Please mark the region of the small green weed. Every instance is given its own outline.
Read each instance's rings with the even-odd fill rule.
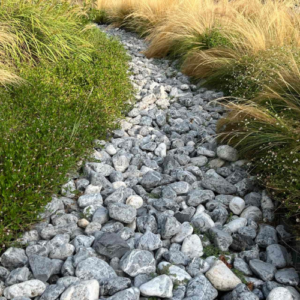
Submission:
[[[212,256],[218,257],[222,255],[230,255],[230,252],[226,251],[222,251],[218,248],[213,245],[209,245],[203,248],[203,258],[206,258]]]
[[[245,278],[243,273],[240,271],[234,268],[232,268],[231,271],[240,279],[242,283],[247,285],[247,282]]]

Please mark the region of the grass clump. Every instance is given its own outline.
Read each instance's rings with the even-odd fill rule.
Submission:
[[[128,79],[127,68],[128,57],[119,42],[110,39],[94,27],[90,26],[82,33],[87,21],[83,16],[71,13],[63,20],[60,14],[64,11],[73,11],[74,7],[67,7],[65,2],[51,1],[23,1],[4,1],[0,7],[0,19],[7,15],[3,8],[15,7],[16,3],[20,2],[20,8],[25,7],[27,11],[13,11],[14,16],[10,16],[15,23],[11,28],[18,35],[15,48],[3,49],[10,57],[17,74],[23,81],[21,86],[11,86],[5,89],[0,87],[0,208],[0,251],[2,251],[22,232],[28,229],[38,218],[38,213],[42,211],[45,204],[51,200],[51,195],[58,192],[61,184],[66,182],[66,173],[89,154],[87,149],[92,149],[93,140],[105,138],[111,129],[117,128],[116,119],[120,118],[128,107],[128,101],[132,94],[132,87]],[[60,31],[60,27],[67,27],[69,36]],[[32,16],[34,28],[30,25],[29,16]],[[57,24],[50,28],[57,19]]]

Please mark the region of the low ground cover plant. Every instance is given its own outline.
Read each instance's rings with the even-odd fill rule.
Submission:
[[[44,36],[43,31],[51,31],[52,22],[47,25],[36,23],[33,29],[28,23],[28,32],[18,27],[18,34],[23,38],[7,51],[7,55],[11,60],[16,76],[20,78],[17,85],[13,85],[6,81],[6,87],[0,88],[0,245],[1,252],[23,231],[29,228],[37,219],[38,214],[47,202],[51,200],[51,195],[58,192],[61,185],[66,182],[66,173],[89,154],[87,150],[92,148],[94,139],[105,138],[110,130],[117,127],[116,120],[122,116],[128,107],[128,101],[131,97],[132,88],[128,79],[127,66],[128,57],[118,41],[109,39],[94,26],[85,27],[89,16],[84,17],[82,9],[65,6],[66,11],[75,9],[81,13],[68,15],[65,20],[61,20],[60,26],[69,26],[63,23],[70,20],[71,24],[69,29],[70,39],[65,38],[65,33],[61,32],[59,27],[55,27],[57,35]],[[26,1],[36,7],[31,11],[29,7],[25,17],[20,18],[23,25],[24,19],[36,17],[36,21],[40,20],[36,5],[40,5],[41,12],[48,6],[47,1]],[[52,2],[49,6],[47,19],[61,18],[61,10],[67,3]],[[0,5],[0,18],[4,13]],[[13,21],[17,22],[19,17],[12,17]],[[8,0],[1,3],[10,4]],[[51,6],[57,4],[57,9]]]
[[[182,71],[210,87],[223,90],[227,96],[226,104],[232,110],[225,119],[220,122],[219,129],[221,139],[239,148],[254,164],[253,172],[259,176],[270,192],[290,210],[292,215],[296,215],[300,212],[299,199],[299,179],[300,168],[298,160],[299,152],[298,144],[299,128],[299,92],[300,13],[297,1],[291,0],[172,0],[165,1],[152,0],[98,0],[93,2],[93,7],[106,13],[105,21],[134,30],[149,41],[149,46],[145,53],[149,57],[167,57],[178,59]]]

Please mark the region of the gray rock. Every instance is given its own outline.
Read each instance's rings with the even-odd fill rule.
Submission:
[[[205,166],[208,162],[208,158],[205,156],[197,156],[199,157],[195,157],[191,158],[190,162],[192,162],[190,163],[196,166],[201,167]]]
[[[85,178],[80,178],[75,181],[75,182],[77,190],[82,191],[86,190],[85,189],[89,184],[89,180],[88,180]]]
[[[197,297],[194,299],[203,300],[211,300],[216,299],[217,295],[218,297],[218,292],[206,278],[204,275],[200,275],[190,280],[187,286],[186,297]]]
[[[173,297],[170,299],[175,300],[182,300],[185,296],[186,291],[186,287],[182,285],[178,286],[173,289]]]
[[[193,232],[193,228],[190,224],[189,222],[183,222],[181,226],[179,232],[172,238],[172,242],[179,243],[183,242],[183,241],[186,237],[191,235]]]
[[[88,258],[92,257],[96,257],[97,255],[96,251],[92,248],[88,247],[89,248],[81,247],[80,247],[77,252],[73,257],[73,264],[74,268],[76,268],[80,262],[86,260]]]
[[[244,260],[249,263],[250,260],[259,258],[259,249],[257,245],[255,248],[254,246],[251,250],[241,251],[243,252],[239,253],[239,257],[244,258],[242,259],[246,259]]]
[[[106,197],[104,203],[108,206],[113,203],[125,203],[126,199],[131,196],[135,194],[133,190],[129,188],[121,187],[119,188],[108,196]]]
[[[216,247],[222,251],[228,251],[228,250],[231,245],[233,241],[231,235],[224,231],[220,230],[215,227],[211,227],[208,232],[212,238],[213,242]]]
[[[242,259],[237,257],[237,258],[234,259],[234,268],[241,272],[245,275],[248,276],[252,276],[253,273],[252,272],[248,264]]]
[[[100,223],[96,222],[90,222],[85,229],[85,234],[89,235],[93,235],[96,232],[101,230],[102,226]]]
[[[226,222],[228,218],[228,212],[226,208],[221,205],[218,205],[210,214],[210,215],[213,221],[216,222],[221,223],[219,224],[224,225]]]
[[[73,225],[65,226],[55,226],[49,225],[42,230],[41,233],[41,237],[46,240],[48,240],[60,234],[71,234],[76,228],[77,230],[77,226],[72,224]]]
[[[235,186],[231,184],[223,178],[221,176],[217,178],[210,177],[206,175],[202,181],[202,186],[206,189],[216,192],[220,194],[228,195],[235,194],[237,190]]]
[[[173,282],[174,283],[176,283],[180,285],[186,285],[186,284],[191,278],[191,276],[183,269],[179,267],[163,261],[164,262],[159,263],[158,268],[158,269],[161,274],[165,274],[169,276]]]
[[[96,186],[104,188],[102,189],[111,188],[112,186],[112,185],[110,181],[106,179],[107,178],[100,173],[92,172],[90,175],[90,179],[91,185]]]
[[[147,190],[154,188],[160,185],[161,185],[162,177],[162,176],[159,172],[153,171],[148,171],[143,177],[141,181],[141,185]]]
[[[75,272],[76,276],[81,279],[84,280],[96,279],[99,283],[103,280],[113,278],[117,276],[114,270],[104,261],[96,257],[90,257],[85,260],[81,261],[78,265]]]
[[[116,257],[121,258],[126,252],[130,250],[129,246],[128,245],[118,234],[112,233],[103,233],[96,238],[94,243],[93,246],[97,253],[106,256],[110,258]]]
[[[122,223],[114,221],[110,221],[103,225],[103,226],[101,230],[103,232],[110,232],[110,233],[114,232],[114,233],[118,232],[124,228],[124,225]]]
[[[150,230],[151,232],[156,233],[157,231],[157,223],[155,217],[152,215],[145,215],[147,216],[138,217],[136,221],[137,225],[138,231],[142,233],[146,232],[146,230]]]
[[[203,212],[203,213],[198,214],[194,215],[194,216],[191,223],[195,228],[199,229],[201,233],[205,233],[207,231],[215,225],[213,221],[209,215]]]
[[[159,234],[155,234],[150,231],[148,231],[142,235],[139,239],[136,244],[136,248],[138,249],[152,251],[156,250],[161,247],[162,247],[162,244],[161,239]]]
[[[174,216],[180,223],[189,222],[190,222],[192,218],[195,213],[196,209],[193,207],[189,207],[179,212],[176,212],[174,215]]]
[[[263,191],[262,196],[261,202],[261,206],[263,214],[263,217],[265,221],[272,222],[274,218],[274,210],[275,208],[273,203],[270,197],[268,196],[266,191]]]
[[[92,220],[94,222],[102,224],[106,223],[109,219],[109,217],[108,210],[104,207],[102,206],[98,208],[97,209],[93,215]]]
[[[254,181],[249,178],[244,178],[244,179],[235,184],[235,186],[237,190],[237,194],[242,197],[243,197],[248,193],[252,191],[254,187],[253,182]]]
[[[112,161],[113,164],[116,171],[123,172],[121,173],[125,172],[128,167],[130,163],[131,157],[132,159],[132,154],[130,154],[124,150],[122,149],[113,156]]]
[[[49,257],[55,259],[59,259],[64,260],[66,259],[74,253],[75,249],[75,248],[73,245],[69,244],[64,244],[58,247],[57,247],[50,251]]]
[[[177,211],[179,208],[179,206],[175,200],[171,199],[163,198],[159,198],[161,199],[154,200],[152,204],[157,210],[162,212],[166,210],[170,210]]]
[[[172,217],[167,217],[162,221],[161,228],[161,235],[163,239],[170,239],[180,231],[181,225],[177,220],[176,218]]]
[[[180,182],[177,182],[170,184],[170,187],[175,191],[177,195],[184,195],[188,193],[190,191],[191,187],[188,183],[183,181],[178,181]]]
[[[39,299],[40,300],[54,300],[58,299],[60,295],[64,292],[65,288],[63,285],[54,284],[47,286],[47,287],[45,291],[41,296]]]
[[[61,272],[63,275],[64,276],[73,276],[75,273],[75,269],[73,265],[73,261],[72,257],[68,257],[64,263],[62,267]]]
[[[265,248],[273,244],[278,244],[277,233],[274,227],[270,226],[271,225],[262,224],[260,227],[259,232],[255,240],[255,241],[260,247]]]
[[[247,194],[244,199],[247,207],[249,206],[253,206],[260,207],[261,203],[261,198],[262,198],[260,194],[255,192],[250,192],[252,193]]]
[[[214,199],[215,195],[214,195],[213,191],[209,190],[192,190],[188,195],[187,204],[191,206],[198,206],[198,205]]]
[[[62,277],[58,279],[56,284],[64,286],[66,288],[70,286],[75,284],[76,283],[80,282],[80,279],[76,277],[70,276],[65,276],[67,277]]]
[[[286,231],[283,225],[278,225],[276,228],[276,230],[278,233],[281,239],[285,240],[290,238],[291,236],[291,234]]]
[[[108,207],[109,213],[109,215],[111,218],[126,224],[132,223],[135,219],[137,213],[135,208],[129,205],[124,204],[120,203],[113,203]]]
[[[256,222],[261,222],[263,216],[261,211],[258,207],[254,206],[249,206],[241,213],[241,217],[252,220]]]
[[[272,244],[266,248],[267,262],[272,264],[277,268],[283,268],[287,266],[291,260],[287,251],[286,248],[281,245],[277,244]]]
[[[102,197],[100,193],[97,194],[89,194],[83,195],[78,198],[78,204],[80,208],[84,208],[90,205],[93,205],[98,207],[103,205],[103,201]],[[56,225],[55,223],[54,225]],[[58,223],[57,225],[59,225]]]
[[[217,148],[217,153],[218,157],[224,160],[228,161],[233,162],[238,160],[238,154],[237,150],[227,145],[222,145]]]
[[[7,278],[6,277],[5,285],[8,286],[23,282],[28,280],[30,273],[28,268],[26,267],[21,267],[23,268],[18,268],[11,271]]]
[[[31,245],[26,248],[26,254],[29,258],[30,255],[38,255],[47,257],[50,249],[45,245],[35,244],[36,245]]]
[[[261,279],[265,281],[269,281],[273,279],[276,272],[276,267],[271,264],[263,262],[263,261],[256,259],[252,259],[254,260],[250,260],[249,265],[254,274],[261,278]]]
[[[238,233],[243,236],[248,237],[254,239],[256,236],[256,230],[253,228],[249,226],[245,226],[243,227],[242,227],[238,229]]]
[[[140,298],[140,293],[139,289],[138,289],[134,287],[127,289],[119,292],[108,298],[106,299],[109,300],[139,300]]]
[[[81,247],[90,247],[93,243],[95,239],[93,236],[79,235],[75,237],[75,239],[70,243],[75,247],[76,251]]]
[[[296,286],[298,286],[299,282],[299,276],[295,269],[293,268],[286,268],[288,269],[283,269],[276,272],[275,274],[275,278],[277,282],[287,285]]]
[[[282,285],[274,281],[268,281],[264,283],[263,284],[261,287],[262,293],[263,291],[264,299],[268,297],[269,293],[275,288],[283,286]]]
[[[54,274],[55,268],[55,263],[52,262],[54,261],[46,257],[37,255],[31,255],[29,258],[29,264],[33,274],[35,278],[43,282],[47,282],[50,277]]]
[[[186,266],[190,261],[190,258],[184,253],[178,250],[171,250],[163,253],[162,257],[172,264],[177,265],[182,265]]]
[[[10,270],[20,267],[21,267],[25,266],[28,261],[28,257],[26,255],[24,250],[23,249],[11,247],[12,248],[9,248],[3,253],[1,257],[1,261],[2,265]]]
[[[180,166],[178,162],[176,160],[172,155],[167,155],[164,159],[162,167],[163,167],[163,171],[165,174],[169,174],[171,171],[176,169]]]
[[[44,219],[49,217],[57,211],[60,210],[64,209],[64,205],[61,199],[59,199],[55,197],[53,197],[51,202],[48,203],[45,207],[44,212],[40,214],[41,219]]]
[[[255,243],[251,237],[244,236],[237,233],[235,233],[232,235],[233,241],[230,247],[233,250],[238,252],[246,250],[250,250],[255,244]]]
[[[5,268],[1,266],[0,267],[0,279],[1,281],[5,281],[8,276],[10,272]]]
[[[196,257],[195,259],[194,257],[188,266],[187,269],[186,269],[189,274],[193,277],[200,275],[204,273],[209,270],[210,266],[206,261],[199,257]]]
[[[131,285],[131,281],[129,278],[121,277],[116,277],[114,278],[110,278],[112,279],[102,281],[100,285],[100,294],[103,295],[113,295],[120,291],[124,290],[130,287]]]
[[[140,274],[134,277],[134,286],[138,288],[143,284],[151,280],[152,278],[153,280],[153,274]]]
[[[94,163],[89,163],[87,164],[91,169],[97,173],[99,173],[106,177],[110,175],[114,170],[113,167],[107,164],[103,163],[98,163],[92,162]]]
[[[150,252],[145,250],[141,250],[135,249],[137,250],[132,250],[127,252],[121,259],[120,262],[120,266],[123,271],[132,277],[138,276],[136,275],[141,274],[145,273],[148,274],[155,272],[156,267],[155,266],[155,260],[153,254]]]

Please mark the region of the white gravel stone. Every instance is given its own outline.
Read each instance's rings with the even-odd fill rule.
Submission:
[[[206,276],[215,288],[220,291],[230,291],[234,289],[237,285],[241,283],[241,280],[225,265],[222,261],[218,260],[206,274]]]
[[[182,245],[181,251],[191,258],[195,258],[203,255],[203,247],[200,239],[198,235],[194,234],[185,238]]]
[[[247,225],[247,219],[241,217],[236,219],[235,219],[231,221],[225,225],[224,226],[225,231],[227,231],[229,233],[234,233],[238,231],[241,228]]]
[[[234,197],[231,201],[230,200],[229,207],[234,214],[239,215],[241,214],[245,207],[245,202],[242,198],[238,197]]]
[[[161,143],[161,145],[160,143],[156,149],[155,149],[154,153],[158,156],[164,158],[162,157],[166,157],[166,155],[167,147],[165,143]]]
[[[143,205],[143,201],[142,197],[135,195],[131,195],[133,196],[128,197],[125,204],[130,205],[136,208],[137,209],[141,208]]]
[[[82,281],[68,287],[61,296],[60,300],[97,300],[99,299],[99,284],[97,280],[85,280],[87,281]]]
[[[183,242],[184,239],[189,236],[192,235],[193,231],[193,227],[191,226],[189,222],[183,222],[181,226],[179,232],[172,238],[171,242],[175,243],[179,243]]]
[[[101,186],[88,185],[85,190],[85,193],[83,194],[99,194],[102,188]]]
[[[289,291],[288,289],[281,287],[276,287],[278,288],[274,288],[269,294],[267,298],[267,300],[292,300],[294,299],[292,295]]]
[[[143,296],[151,297],[170,298],[173,296],[172,289],[173,291],[173,285],[172,281],[169,276],[165,275],[161,275],[145,283],[140,286],[140,291]]]
[[[33,279],[33,280],[26,281],[21,283],[12,285],[13,286],[7,287],[4,291],[4,296],[8,299],[12,299],[18,297],[24,297],[33,298],[39,296],[46,290],[46,286],[42,281]]]

